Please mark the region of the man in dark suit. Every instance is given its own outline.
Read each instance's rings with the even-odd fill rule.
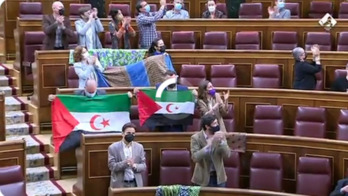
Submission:
[[[334,190],[330,193],[330,196],[348,196],[348,178],[344,178],[346,179],[342,179],[338,181],[336,186]]]
[[[227,14],[228,12],[228,18],[238,18],[239,16],[239,11],[240,5],[241,3],[245,3],[245,0],[226,0]]]
[[[52,4],[53,15],[45,15],[43,18],[43,30],[45,34],[45,37],[43,42],[44,46],[43,50],[59,50],[68,49],[69,43],[69,37],[73,37],[74,33],[71,26],[69,18],[64,16],[64,5],[59,1],[57,1]]]

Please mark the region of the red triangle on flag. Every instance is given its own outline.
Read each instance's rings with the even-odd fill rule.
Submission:
[[[57,96],[53,101],[52,104],[51,111],[52,121],[52,125],[53,141],[55,149],[55,152],[59,152],[60,147],[66,138],[73,130],[79,123],[71,114],[65,106]]]
[[[142,126],[149,117],[150,117],[156,112],[162,108],[161,106],[157,104],[154,100],[149,97],[148,95],[141,91],[139,91],[137,95],[137,99],[138,105],[139,115],[140,125]]]

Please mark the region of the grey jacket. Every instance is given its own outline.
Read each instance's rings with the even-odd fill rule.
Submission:
[[[108,151],[108,166],[111,173],[110,186],[112,188],[119,188],[123,187],[124,181],[124,172],[127,167],[128,167],[126,159],[124,153],[122,141],[118,141],[120,142],[116,142],[109,146]],[[137,165],[135,170],[134,168],[133,170],[135,179],[138,187],[143,187],[143,182],[141,172],[145,171],[146,168],[145,155],[143,146],[139,143],[133,141],[132,144],[132,158],[134,159],[134,163]]]
[[[102,48],[102,45],[99,38],[98,33],[103,32],[104,30],[103,26],[99,19],[94,20],[96,21],[90,22],[86,22],[82,19],[78,19],[80,20],[75,21],[75,27],[78,34],[78,45],[85,46],[85,47],[89,45],[89,41],[86,37],[87,30],[91,27],[95,33],[93,37],[93,48],[87,48],[88,50],[93,49],[98,49]]]

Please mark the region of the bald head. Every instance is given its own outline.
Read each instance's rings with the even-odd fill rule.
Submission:
[[[52,5],[52,7],[53,13],[58,14],[59,14],[59,10],[62,9],[64,9],[64,4],[63,6],[62,2],[58,1],[55,1]]]
[[[91,79],[89,80],[87,80],[85,88],[88,93],[92,93],[96,92],[97,88],[97,82],[95,80]]]

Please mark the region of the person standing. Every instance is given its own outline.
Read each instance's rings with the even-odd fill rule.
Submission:
[[[200,83],[198,90],[198,98],[197,102],[199,110],[200,110],[201,116],[208,114],[210,114],[215,115],[218,121],[221,131],[226,132],[226,128],[223,120],[223,116],[227,114],[228,110],[228,106],[229,90],[227,93],[223,92],[223,96],[222,96],[218,93],[216,91],[214,87],[210,81],[206,80],[205,80]]]
[[[69,18],[64,16],[64,5],[59,1],[55,1],[52,5],[52,11],[53,11],[52,15],[45,15],[43,18],[43,25],[42,23],[44,34],[45,32],[45,37],[43,41],[43,49],[46,50],[61,50],[68,49],[69,45],[69,38],[73,37],[74,33],[71,26]]]
[[[229,147],[225,136],[225,132],[220,131],[220,127],[217,120],[215,116],[211,114],[207,114],[202,117],[201,122],[201,131],[191,136],[191,151],[192,159],[195,165],[193,176],[191,181],[195,184],[200,186],[217,187],[225,187],[227,179],[223,161],[224,158],[229,158],[231,151]]]
[[[291,11],[289,9],[285,9],[285,0],[275,0],[275,6],[273,7],[268,7],[269,18],[272,19],[290,19],[291,17]]]
[[[139,14],[136,20],[138,26],[140,39],[139,40],[141,49],[148,49],[150,46],[153,40],[158,37],[156,27],[156,22],[161,19],[163,15],[166,3],[166,0],[160,0],[160,5],[161,5],[160,9],[156,12],[150,12],[150,5],[145,1],[140,1],[136,6],[136,8],[139,13]]]
[[[109,146],[108,151],[108,166],[111,173],[110,186],[111,188],[132,187],[143,187],[143,182],[141,172],[145,171],[146,169],[145,155],[143,145],[134,141],[135,134],[136,130],[136,126],[131,123],[126,123],[122,128],[122,140],[114,143]]]
[[[293,84],[294,89],[305,90],[314,90],[316,87],[316,82],[317,82],[315,74],[321,71],[322,70],[322,66],[320,60],[320,52],[319,47],[318,45],[314,45],[310,48],[313,54],[313,61],[311,62],[307,62],[306,60],[307,56],[303,48],[299,47],[294,48],[292,52],[295,60],[295,67],[294,86]]]
[[[87,50],[94,49],[98,49],[102,48],[102,45],[99,38],[98,33],[103,32],[104,30],[103,26],[97,15],[98,11],[95,7],[91,10],[87,7],[83,7],[79,9],[79,13],[81,18],[79,20],[75,21],[75,24],[76,30],[78,34],[78,44],[87,48]]]
[[[109,29],[111,37],[112,45],[112,49],[118,49],[122,47],[122,41],[124,44],[124,49],[129,49],[131,48],[130,43],[130,37],[135,37],[136,33],[134,29],[132,27],[130,23],[132,18],[128,17],[124,17],[121,10],[117,9],[115,9],[110,11],[110,16],[111,14],[112,19],[109,23]]]
[[[226,5],[228,16],[228,18],[239,18],[239,13],[240,5],[241,3],[245,3],[245,0],[226,0]]]

